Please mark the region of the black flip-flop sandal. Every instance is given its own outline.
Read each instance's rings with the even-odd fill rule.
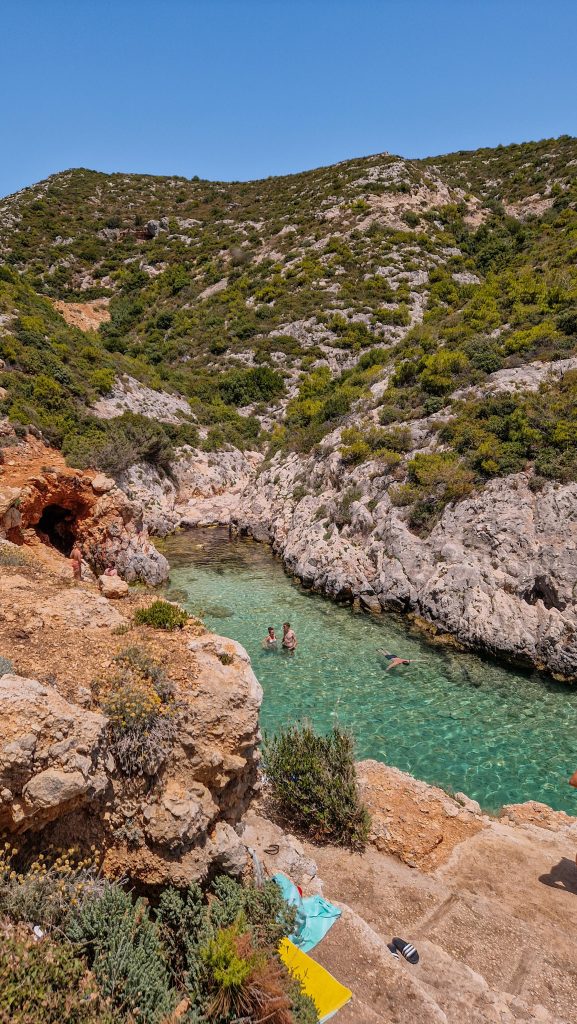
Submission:
[[[415,947],[410,943],[400,938],[394,937],[391,944],[396,948],[407,961],[413,965],[417,964],[419,961],[419,955]]]
[[[394,943],[390,943],[386,945],[393,957],[395,957],[398,961],[399,957],[399,954],[396,948],[393,944]]]

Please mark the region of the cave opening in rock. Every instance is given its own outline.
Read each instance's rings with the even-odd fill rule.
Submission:
[[[76,539],[76,530],[77,526],[76,517],[70,509],[57,504],[52,504],[45,507],[41,517],[36,526],[36,532],[42,541],[50,543],[66,556],[70,555]]]

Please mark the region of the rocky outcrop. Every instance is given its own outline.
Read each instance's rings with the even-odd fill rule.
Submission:
[[[12,447],[10,457],[4,461],[0,478],[0,537],[17,544],[36,547],[45,546],[55,553],[68,555],[75,542],[79,543],[86,561],[94,571],[100,572],[112,562],[127,582],[138,580],[154,585],[161,583],[168,577],[168,563],[149,541],[141,510],[112,480],[101,473],[75,470],[68,467],[60,454],[29,435],[26,441]]]
[[[12,832],[37,831],[53,820],[103,796],[108,781],[104,772],[102,754],[104,745],[106,720],[102,715],[82,709],[62,698],[54,688],[41,685],[38,681],[9,674],[0,679],[0,827]]]
[[[394,855],[411,867],[429,871],[447,861],[455,847],[474,835],[489,824],[490,819],[483,815],[478,803],[459,793],[454,799],[438,788],[427,784],[396,768],[374,760],[366,760],[357,765],[361,795],[371,815],[371,829],[370,840],[378,850]]]
[[[577,678],[577,485],[549,482],[535,493],[529,474],[521,473],[492,481],[483,490],[453,506],[448,506],[429,536],[419,537],[409,530],[405,510],[392,505],[387,491],[394,479],[377,463],[366,463],[352,471],[342,463],[339,452],[331,450],[335,438],[329,436],[313,456],[277,455],[246,492],[232,522],[235,529],[271,543],[290,571],[305,584],[340,600],[355,600],[371,611],[391,609],[413,613],[438,636],[454,637],[460,644],[549,670],[560,677]]]
[[[0,829],[15,833],[43,833],[43,844],[95,846],[102,852],[104,868],[109,874],[130,877],[134,882],[154,886],[173,882],[179,886],[204,877],[217,866],[239,875],[247,865],[247,847],[235,829],[250,804],[257,780],[259,731],[258,720],[262,691],[242,646],[208,632],[192,619],[184,629],[169,633],[134,624],[134,610],[150,600],[141,590],[131,591],[121,602],[122,613],[91,583],[69,584],[39,562],[32,547],[21,565],[5,565],[0,576],[0,649],[16,668],[0,679]],[[100,688],[94,684],[119,670],[114,656],[129,646],[161,666],[174,693],[175,735],[155,775],[126,776],[119,768],[111,747],[109,724],[94,695]],[[19,549],[5,541],[6,557]]]
[[[120,416],[125,412],[133,412],[165,423],[180,424],[185,419],[193,418],[189,402],[182,396],[149,388],[130,376],[124,376],[116,380],[110,393],[100,398],[94,405],[93,411],[100,419],[110,419]]]
[[[242,452],[233,448],[208,453],[185,446],[179,450],[171,468],[170,476],[147,464],[136,465],[120,477],[119,484],[130,498],[138,502],[143,510],[144,521],[151,533],[163,536],[180,526],[187,527],[213,525],[229,525],[232,515],[236,512],[242,496],[262,459],[262,454],[255,452]]]

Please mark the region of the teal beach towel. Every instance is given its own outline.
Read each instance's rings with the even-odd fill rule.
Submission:
[[[304,952],[308,952],[318,944],[341,915],[341,911],[323,897],[316,895],[303,898],[294,884],[287,876],[279,872],[273,876],[273,880],[279,886],[286,901],[290,906],[295,906],[297,912],[295,933],[289,936],[290,941]]]

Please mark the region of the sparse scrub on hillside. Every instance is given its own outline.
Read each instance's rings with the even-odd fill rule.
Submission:
[[[113,669],[102,679],[95,681],[93,688],[96,697],[108,719],[107,734],[108,746],[121,773],[127,776],[154,776],[169,757],[177,731],[180,706],[175,698],[174,688],[160,667],[140,648],[130,647],[115,656]]]
[[[147,606],[136,610],[134,620],[137,625],[147,625],[157,629],[170,630],[181,628],[188,622],[189,617],[187,613],[177,605],[160,599],[157,599]]]

